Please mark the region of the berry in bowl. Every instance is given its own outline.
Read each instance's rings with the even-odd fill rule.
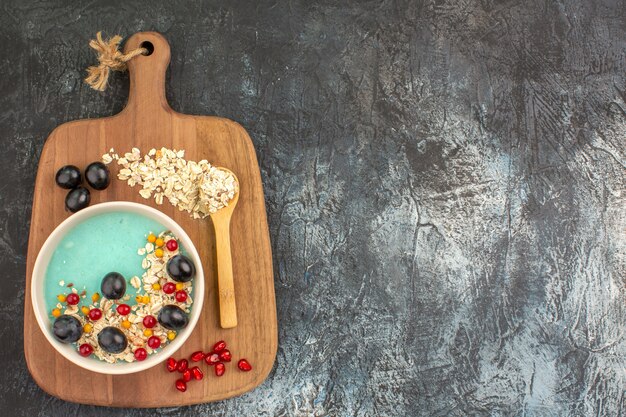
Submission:
[[[128,202],[110,202],[95,205],[72,215],[57,227],[42,246],[35,263],[32,278],[31,293],[36,319],[45,336],[56,350],[69,360],[85,369],[108,374],[124,374],[142,371],[162,362],[180,348],[193,329],[200,315],[204,294],[204,276],[199,256],[190,238],[176,222],[161,212],[145,205]]]

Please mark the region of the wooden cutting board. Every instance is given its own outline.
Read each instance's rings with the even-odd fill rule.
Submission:
[[[139,56],[129,61],[130,91],[127,105],[122,112],[112,117],[76,121],[64,124],[55,129],[46,142],[41,155],[35,186],[27,261],[24,324],[24,351],[29,370],[40,387],[53,396],[72,402],[121,407],[167,407],[209,402],[236,396],[254,388],[264,380],[272,369],[277,349],[277,326],[271,251],[261,178],[254,148],[247,133],[238,123],[222,118],[179,114],[170,108],[165,97],[165,73],[170,60],[170,48],[164,36],[151,32],[136,33],[126,42],[125,51],[135,49],[145,42],[150,42],[155,50],[148,56]],[[186,150],[185,157],[190,160],[206,159],[212,164],[229,168],[238,176],[241,192],[231,223],[233,268],[239,323],[235,329],[220,329],[216,293],[215,239],[211,219],[195,220],[166,202],[161,206],[139,197],[138,190],[115,178],[107,190],[91,192],[91,205],[106,201],[132,201],[152,206],[169,215],[183,227],[192,239],[203,261],[207,289],[201,318],[189,339],[174,356],[178,358],[187,357],[196,350],[207,350],[220,339],[227,341],[235,358],[246,357],[253,366],[253,371],[246,373],[239,371],[235,361],[228,364],[225,375],[218,379],[212,369],[202,362],[205,378],[200,382],[190,382],[186,393],[177,392],[173,383],[180,374],[170,374],[160,365],[136,374],[116,376],[98,374],[77,367],[57,353],[47,341],[36,323],[30,297],[30,285],[34,262],[43,243],[56,226],[70,215],[64,208],[65,191],[55,185],[55,171],[63,165],[71,164],[84,168],[91,162],[100,160],[103,153],[113,148],[119,153],[129,152],[135,146],[143,152],[162,147]],[[113,176],[118,170],[115,162],[111,167]]]

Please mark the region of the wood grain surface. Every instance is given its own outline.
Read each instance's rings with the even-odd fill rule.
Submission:
[[[126,42],[125,49],[130,50],[147,41],[154,45],[154,52],[148,56],[139,56],[129,63],[131,83],[128,104],[122,112],[112,117],[66,123],[55,129],[46,142],[41,157],[35,186],[27,262],[24,319],[24,350],[29,370],[36,382],[48,393],[68,401],[90,404],[126,407],[149,407],[176,406],[214,401],[238,395],[255,387],[264,380],[272,368],[277,350],[277,328],[271,252],[261,179],[254,149],[246,131],[237,123],[218,117],[192,116],[176,113],[169,106],[165,97],[165,74],[170,58],[169,45],[163,36],[153,32],[142,32],[134,35]],[[221,329],[219,320],[216,285],[215,239],[211,219],[195,220],[166,202],[160,206],[139,196],[137,190],[114,178],[109,188],[100,192],[92,190],[92,204],[107,201],[133,201],[156,207],[177,221],[187,232],[194,242],[203,261],[207,289],[201,319],[190,337],[174,357],[185,357],[197,350],[207,350],[216,340],[227,340],[234,357],[224,376],[218,379],[206,365],[202,366],[206,376],[203,382],[191,382],[186,393],[178,393],[174,387],[175,375],[168,374],[162,365],[137,374],[110,376],[90,372],[74,365],[55,352],[45,339],[35,320],[30,298],[30,280],[35,259],[46,238],[58,224],[70,215],[64,208],[65,191],[54,185],[54,172],[63,165],[72,163],[80,168],[97,159],[111,147],[122,154],[137,146],[143,152],[162,146],[186,150],[186,159],[197,160],[206,159],[213,164],[231,169],[238,177],[241,189],[238,203],[230,224],[234,283],[237,300],[238,326],[231,329]],[[246,374],[238,370],[234,359],[245,356],[252,364],[254,369]],[[117,167],[113,163],[111,172],[116,173]]]

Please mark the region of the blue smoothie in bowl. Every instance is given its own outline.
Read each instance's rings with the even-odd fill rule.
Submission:
[[[39,290],[43,295],[49,334],[59,343],[72,347],[76,356],[115,365],[122,363],[142,362],[152,355],[167,348],[189,324],[194,300],[194,287],[197,268],[197,253],[193,247],[191,256],[179,236],[155,217],[140,212],[143,210],[157,211],[146,206],[140,210],[101,210],[90,216],[81,214],[74,215],[84,217],[70,228],[66,227],[63,234],[54,236],[54,246],[47,248],[47,262]],[[36,266],[35,270],[43,271],[44,265]],[[119,203],[143,207],[133,203]]]
[[[46,270],[45,285],[45,298],[47,305],[47,310],[51,312],[58,304],[57,296],[63,293],[67,294],[69,288],[75,288],[80,292],[85,291],[89,296],[100,291],[101,280],[106,274],[114,270],[129,278],[143,275],[142,261],[144,257],[138,254],[138,249],[143,248],[150,233],[157,235],[165,231],[165,227],[156,221],[138,214],[119,211],[95,216],[83,222],[68,232],[54,252]],[[122,234],[111,235],[110,230],[124,230]],[[135,303],[134,297],[128,302]]]

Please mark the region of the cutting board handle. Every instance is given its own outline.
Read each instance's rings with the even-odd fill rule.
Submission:
[[[130,60],[127,64],[130,78],[130,86],[128,102],[126,108],[135,112],[139,117],[143,114],[154,119],[160,113],[164,111],[168,113],[172,111],[166,99],[165,92],[165,74],[170,61],[170,47],[168,42],[161,34],[154,32],[138,32],[130,37],[124,44],[124,54],[139,47],[147,48],[149,55],[140,55]]]

